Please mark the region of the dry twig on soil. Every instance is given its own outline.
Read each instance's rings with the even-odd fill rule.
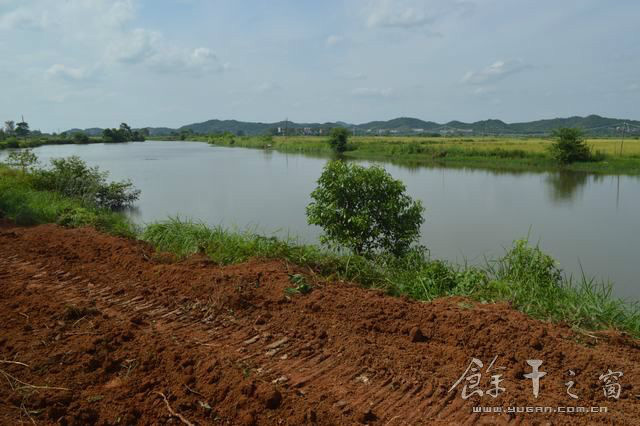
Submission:
[[[26,364],[21,362],[6,360],[0,360],[0,363],[5,364],[13,364],[20,365],[26,367],[30,367]]]
[[[184,385],[187,390],[192,393],[201,396],[203,398],[207,398],[204,395],[192,389],[188,386],[186,384]]]
[[[183,422],[185,424],[189,426],[196,426],[180,414],[174,411],[170,405],[167,398],[163,393],[158,391],[154,391],[154,392],[162,397],[169,412],[172,416],[177,418]]]
[[[4,375],[7,380],[11,384],[10,379],[17,383],[21,384],[24,387],[35,389],[48,390],[57,390],[70,391],[71,389],[63,387],[46,386],[42,386],[34,385],[24,382],[12,375],[5,371],[0,368],[0,374]],[[12,387],[13,389],[13,384]]]

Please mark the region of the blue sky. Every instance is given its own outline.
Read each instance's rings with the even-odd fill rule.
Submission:
[[[595,114],[634,119],[640,119],[640,37],[638,29],[640,2],[632,0],[554,0],[353,0],[349,1],[103,0],[0,0],[0,120],[18,119],[22,113],[33,128],[51,131],[72,127],[115,126],[124,120],[133,126],[177,126],[213,118],[255,121],[336,121],[361,122],[407,116],[442,122],[453,120],[472,121],[496,117],[509,122],[563,116]]]

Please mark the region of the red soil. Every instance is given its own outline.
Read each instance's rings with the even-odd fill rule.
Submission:
[[[92,229],[65,229],[52,225],[23,228],[0,224],[0,424],[123,425],[342,425],[551,424],[640,424],[640,347],[637,341],[617,333],[580,334],[564,326],[533,320],[504,305],[481,305],[457,298],[421,303],[393,297],[345,283],[323,281],[309,272],[280,261],[255,261],[223,268],[198,257],[174,263],[170,256],[157,254],[144,243],[103,235]],[[504,392],[495,399],[488,394],[462,399],[462,383],[448,392],[475,356],[484,363],[480,388],[488,391],[492,374],[502,374]],[[607,407],[608,413],[523,413],[482,414],[471,411],[476,406]],[[606,399],[599,376],[609,370],[622,371],[620,399]],[[309,294],[287,294],[292,273],[303,273],[315,289]],[[533,397],[528,359],[543,359],[539,398]],[[571,399],[564,384],[570,380],[575,383],[571,389],[580,399]],[[484,371],[497,355],[493,371]]]

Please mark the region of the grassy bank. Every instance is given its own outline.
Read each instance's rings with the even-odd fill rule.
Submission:
[[[233,232],[220,227],[211,228],[203,225],[176,219],[149,225],[145,230],[138,230],[122,214],[98,208],[88,203],[52,192],[35,189],[31,175],[0,166],[0,215],[21,224],[57,223],[69,227],[92,226],[111,234],[146,240],[159,250],[170,252],[182,257],[195,253],[203,253],[217,263],[226,264],[242,262],[252,257],[282,259],[297,265],[310,268],[313,273],[328,280],[341,279],[352,281],[368,287],[381,288],[393,295],[402,295],[425,301],[447,296],[463,296],[482,302],[508,301],[514,307],[538,319],[565,322],[578,329],[591,330],[613,328],[628,332],[640,339],[640,309],[635,305],[627,304],[612,297],[611,286],[584,278],[571,282],[563,276],[552,258],[524,241],[518,241],[500,258],[481,267],[458,266],[425,257],[424,253],[414,252],[400,259],[382,256],[370,259],[346,253],[330,252],[313,245],[304,245],[249,233]]]
[[[590,330],[614,328],[626,331],[640,339],[640,309],[635,306],[613,298],[611,285],[597,282],[584,277],[574,282],[563,276],[554,259],[522,240],[516,242],[501,258],[488,262],[484,267],[458,266],[425,257],[417,252],[399,260],[385,256],[369,260],[355,255],[328,252],[315,246],[303,245],[248,233],[235,233],[220,227],[210,228],[201,224],[173,219],[165,222],[149,225],[142,234],[142,238],[152,243],[157,249],[185,256],[195,253],[204,253],[214,261],[225,264],[241,262],[253,257],[284,259],[296,265],[306,266],[327,279],[343,279],[360,283],[365,286],[384,289],[391,294],[426,301],[445,296],[464,296],[482,302],[510,302],[513,307],[538,319],[567,323],[579,329]]]
[[[97,207],[79,199],[64,196],[56,192],[35,189],[32,175],[0,165],[0,217],[7,218],[21,225],[31,225],[47,223],[55,223],[65,226],[77,227],[84,226],[92,226],[99,230],[120,236],[134,237],[138,234],[135,226],[127,220],[125,216],[120,213]]]
[[[58,135],[54,136],[50,135],[32,136],[25,138],[10,137],[0,141],[0,151],[7,149],[21,148],[25,149],[34,148],[45,145],[83,145],[101,143],[118,143],[133,142],[135,141],[106,139],[102,136],[94,136],[90,137],[79,133],[66,136],[62,136]]]
[[[33,136],[26,138],[17,138],[13,137],[0,141],[0,150],[15,148],[33,148],[45,145],[70,145],[74,144],[76,145],[98,143],[103,143],[104,141],[102,137],[87,137],[86,139],[78,140],[71,137],[49,136]]]
[[[367,160],[379,160],[427,165],[431,164],[448,166],[516,170],[556,170],[560,168],[548,152],[553,140],[540,138],[477,137],[469,138],[439,137],[357,137],[350,138],[348,151],[344,153],[344,157]],[[577,163],[561,167],[566,170],[606,173],[640,174],[640,139],[627,139],[621,149],[621,141],[613,139],[588,139],[587,143],[600,160]],[[189,140],[208,142],[215,145],[263,149],[272,149],[283,152],[332,155],[326,138],[320,137],[232,137],[196,136]]]

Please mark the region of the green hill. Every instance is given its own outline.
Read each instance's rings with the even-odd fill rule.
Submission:
[[[271,123],[253,122],[246,122],[235,120],[220,120],[214,119],[199,123],[189,124],[176,129],[161,127],[149,128],[150,136],[167,136],[184,132],[199,134],[215,134],[230,132],[235,134],[251,136],[267,134],[284,134],[285,130],[292,134],[307,134],[311,135],[326,134],[332,127],[345,127],[355,130],[358,135],[376,135],[383,134],[406,135],[432,134],[453,135],[458,134],[465,135],[544,136],[561,127],[575,127],[583,129],[588,136],[620,136],[624,127],[626,132],[632,136],[640,135],[640,121],[602,117],[597,115],[590,115],[586,117],[573,116],[575,117],[546,119],[528,122],[506,123],[496,118],[469,123],[454,120],[443,124],[409,117],[402,117],[384,121],[373,121],[361,124],[353,124],[342,122],[312,123],[298,123],[290,121],[283,121]],[[87,134],[96,135],[101,133],[101,128],[84,129]]]

